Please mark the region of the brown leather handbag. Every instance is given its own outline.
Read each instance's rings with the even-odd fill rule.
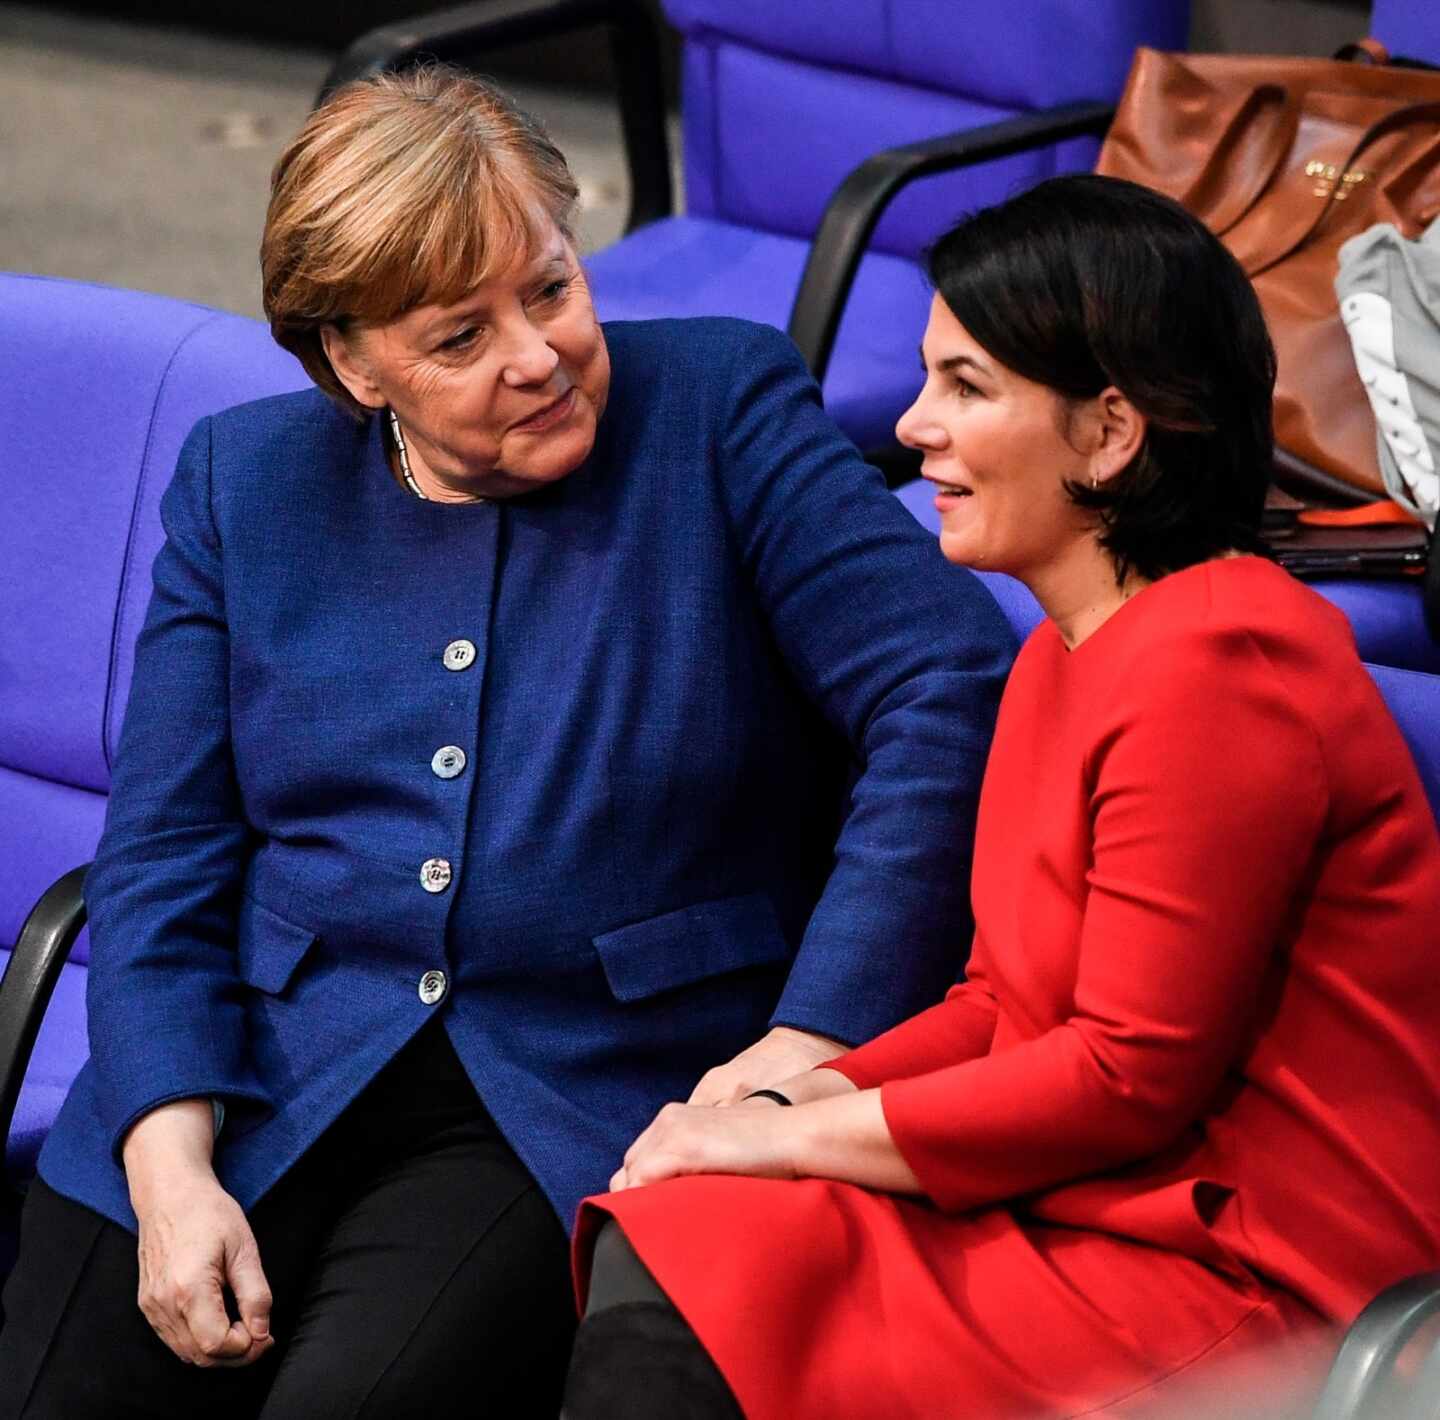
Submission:
[[[1277,351],[1279,369],[1275,408],[1278,480],[1296,494],[1349,501],[1384,497],[1373,418],[1339,313],[1334,287],[1340,244],[1379,221],[1393,222],[1405,236],[1416,238],[1440,213],[1440,72],[1337,59],[1172,54],[1141,48],[1096,170],[1144,184],[1180,200],[1220,237],[1255,283]],[[1366,41],[1365,53],[1382,60],[1385,53]]]

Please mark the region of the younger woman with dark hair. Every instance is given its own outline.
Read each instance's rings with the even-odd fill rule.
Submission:
[[[1069,177],[977,215],[939,242],[930,265],[937,292],[921,350],[926,382],[897,432],[924,455],[949,560],[1020,577],[1047,611],[1008,683],[982,793],[972,891],[977,930],[967,977],[943,1002],[858,1049],[730,1109],[667,1106],[627,1153],[608,1195],[581,1211],[577,1269],[588,1301],[567,1391],[567,1420],[751,1416],[751,1420],[918,1420],[1119,1414],[1283,1415],[1313,1399],[1335,1331],[1387,1283],[1440,1264],[1440,981],[1433,969],[1434,923],[1440,919],[1440,841],[1412,760],[1358,656],[1343,617],[1261,555],[1257,533],[1270,457],[1271,348],[1249,283],[1212,234],[1169,200],[1115,180]]]

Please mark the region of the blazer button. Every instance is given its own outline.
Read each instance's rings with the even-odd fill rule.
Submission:
[[[446,669],[452,671],[462,671],[468,668],[474,663],[477,653],[473,642],[464,638],[454,640],[448,644],[443,653],[442,660]]]
[[[438,749],[432,758],[431,767],[434,774],[442,780],[452,779],[460,775],[466,767],[467,758],[462,748],[452,745]]]
[[[431,1006],[440,1002],[447,995],[448,985],[445,974],[438,970],[431,970],[423,973],[418,985],[418,995],[423,1004]]]
[[[427,892],[438,893],[445,891],[452,879],[452,867],[448,860],[441,858],[431,858],[422,864],[419,876],[422,885]]]

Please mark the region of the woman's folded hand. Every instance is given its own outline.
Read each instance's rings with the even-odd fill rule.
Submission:
[[[609,1184],[612,1192],[686,1175],[713,1173],[769,1178],[817,1177],[908,1195],[922,1192],[918,1179],[891,1136],[878,1089],[861,1090],[837,1071],[820,1069],[782,1083],[781,1089],[796,1105],[792,1109],[762,1098],[725,1109],[679,1104],[668,1104],[631,1146]]]
[[[212,1169],[213,1115],[208,1100],[183,1100],[164,1105],[139,1120],[126,1137],[123,1154],[132,1202],[139,1224],[139,1306],[156,1333],[182,1361],[200,1366],[242,1366],[257,1360],[274,1343],[269,1328],[271,1297],[252,1230],[241,1208],[221,1187]],[[232,1321],[226,1307],[226,1289],[233,1295],[238,1318]]]
[[[791,1027],[776,1026],[760,1040],[735,1056],[732,1060],[708,1071],[694,1089],[688,1103],[694,1105],[729,1105],[738,1103],[753,1090],[775,1087],[785,1080],[844,1053],[847,1047],[833,1039]]]
[[[609,1183],[611,1192],[690,1174],[721,1173],[773,1178],[792,1178],[798,1175],[790,1150],[794,1136],[787,1126],[794,1112],[776,1104],[757,1101],[748,1106],[719,1110],[706,1106],[673,1103],[665,1106],[627,1151],[621,1166]]]

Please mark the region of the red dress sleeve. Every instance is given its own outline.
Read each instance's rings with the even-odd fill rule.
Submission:
[[[873,1088],[889,1080],[916,1076],[983,1055],[990,1049],[997,1017],[997,1005],[985,975],[983,943],[976,937],[964,982],[952,987],[943,1001],[819,1068],[836,1069],[861,1089]]]
[[[1093,850],[1078,945],[1072,1015],[1057,1025],[1004,1050],[884,1084],[881,1100],[894,1141],[931,1199],[955,1211],[1019,1195],[1147,1157],[1178,1138],[1205,1110],[1254,1027],[1272,954],[1281,949],[1293,903],[1313,857],[1328,808],[1327,780],[1317,735],[1294,695],[1245,631],[1181,638],[1102,710],[1085,762]]]

